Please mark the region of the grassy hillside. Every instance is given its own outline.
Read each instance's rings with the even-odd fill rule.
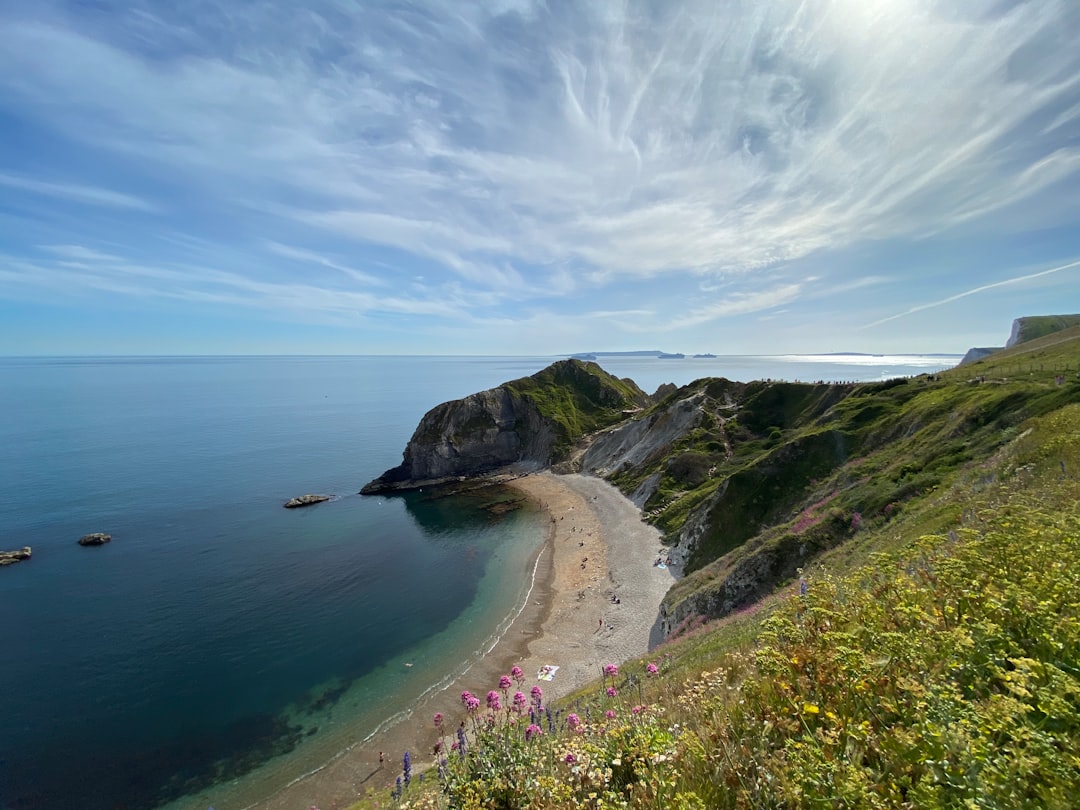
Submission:
[[[608,426],[624,418],[626,413],[647,403],[649,397],[631,381],[618,379],[607,373],[595,363],[571,359],[555,363],[534,375],[506,383],[502,387],[532,402],[537,408],[540,414],[554,424],[559,434],[556,449],[559,456],[565,456],[576,441],[586,434]]]
[[[655,467],[624,472],[618,483],[626,489],[659,469],[665,480],[649,505],[651,517],[673,537],[693,515],[709,518],[692,572],[669,595],[669,605],[690,607],[675,634],[647,658],[607,669],[592,687],[557,704],[465,714],[469,737],[445,736],[438,765],[420,779],[410,772],[398,790],[366,798],[357,808],[769,808],[782,807],[919,808],[1072,808],[1080,791],[1080,421],[1079,336],[1059,332],[941,375],[866,385],[808,386],[704,380],[670,396],[706,391],[710,417]]]
[[[645,658],[608,671],[594,687],[554,707],[469,716],[470,736],[461,752],[448,734],[444,764],[421,781],[413,774],[399,796],[374,796],[358,807],[477,808],[973,807],[1072,807],[1080,788],[1080,596],[1075,580],[1080,564],[1080,404],[1024,420],[1013,437],[895,522],[865,529],[859,554],[832,552],[804,573],[807,588],[790,587],[743,613],[703,625]]]

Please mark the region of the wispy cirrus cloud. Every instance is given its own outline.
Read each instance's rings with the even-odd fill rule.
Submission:
[[[919,305],[867,324],[861,328],[868,329],[926,310],[940,307],[959,300],[995,289],[1008,286],[1019,285],[1069,270],[1080,268],[1080,260],[1047,269],[1013,277],[982,285],[930,302]]]
[[[0,186],[18,191],[28,192],[35,195],[57,198],[87,205],[136,210],[147,212],[157,212],[161,209],[157,205],[136,196],[98,187],[67,183],[51,182],[4,173],[0,173]]]
[[[960,5],[924,0],[871,3],[848,0],[781,0],[775,3],[645,2],[564,7],[526,2],[466,6],[449,2],[355,6],[330,0],[239,6],[206,0],[193,9],[139,0],[109,14],[90,16],[77,4],[59,1],[7,11],[0,35],[0,102],[37,128],[156,177],[194,236],[214,231],[198,221],[205,208],[236,224],[251,254],[274,260],[272,279],[257,261],[235,263],[231,295],[279,300],[262,286],[307,266],[335,272],[305,277],[303,299],[320,305],[316,287],[365,309],[402,305],[370,290],[423,276],[434,301],[449,294],[478,321],[513,306],[522,320],[562,299],[573,312],[635,312],[637,306],[603,300],[621,285],[648,285],[655,322],[682,330],[795,303],[811,295],[850,294],[872,284],[865,278],[835,276],[818,285],[791,282],[780,266],[853,245],[928,239],[959,226],[996,232],[1009,208],[1037,198],[1057,225],[1072,221],[1073,205],[1052,203],[1080,177],[1080,11],[1067,0]],[[17,174],[0,163],[0,188],[123,209],[156,211],[149,201],[74,180],[68,183]],[[210,272],[201,277],[208,290],[222,287]]]

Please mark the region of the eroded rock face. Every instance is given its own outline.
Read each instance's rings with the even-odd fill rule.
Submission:
[[[604,478],[624,470],[642,466],[669,453],[673,444],[702,423],[704,394],[696,393],[644,418],[629,420],[595,435],[581,459],[581,470]],[[653,492],[649,491],[644,497],[637,505],[641,507]]]
[[[32,548],[28,546],[18,550],[6,551],[0,551],[0,566],[4,566],[13,564],[17,562],[30,559],[32,555]]]
[[[478,475],[511,465],[524,469],[540,469],[551,462],[556,436],[554,429],[530,401],[504,388],[497,388],[439,405],[424,416],[405,449],[402,463],[368,484],[361,491],[365,494],[405,489],[464,476]]]
[[[84,546],[99,546],[111,541],[111,535],[106,533],[91,533],[83,536],[79,539],[78,544]]]
[[[282,505],[289,509],[312,505],[330,500],[332,496],[317,494],[307,494],[290,499]]]

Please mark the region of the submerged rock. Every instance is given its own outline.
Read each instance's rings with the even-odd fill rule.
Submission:
[[[79,539],[78,544],[84,546],[99,546],[111,541],[111,535],[106,533],[98,533],[86,534]]]
[[[31,547],[27,546],[19,550],[7,551],[0,551],[0,566],[10,565],[20,561],[30,559],[32,555]]]
[[[311,505],[327,501],[331,499],[330,495],[310,494],[306,494],[295,498],[284,503],[283,506],[290,509]]]

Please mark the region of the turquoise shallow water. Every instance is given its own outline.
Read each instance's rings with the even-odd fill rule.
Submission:
[[[0,570],[0,613],[6,624],[0,651],[0,808],[150,808],[229,783],[262,765],[267,792],[362,739],[481,653],[520,603],[543,528],[528,509],[497,519],[466,498],[434,500],[422,493],[392,498],[357,497],[358,487],[397,462],[422,413],[437,404],[537,371],[551,358],[84,358],[0,359],[0,492],[0,549],[33,545],[33,560]],[[860,363],[854,368],[770,358],[661,361],[650,358],[601,360],[612,373],[635,378],[645,389],[704,376],[842,379],[934,370],[935,366]],[[283,510],[280,503],[303,492],[333,493],[336,500],[309,509]],[[89,531],[109,531],[115,540],[102,548],[80,548],[74,541]]]

